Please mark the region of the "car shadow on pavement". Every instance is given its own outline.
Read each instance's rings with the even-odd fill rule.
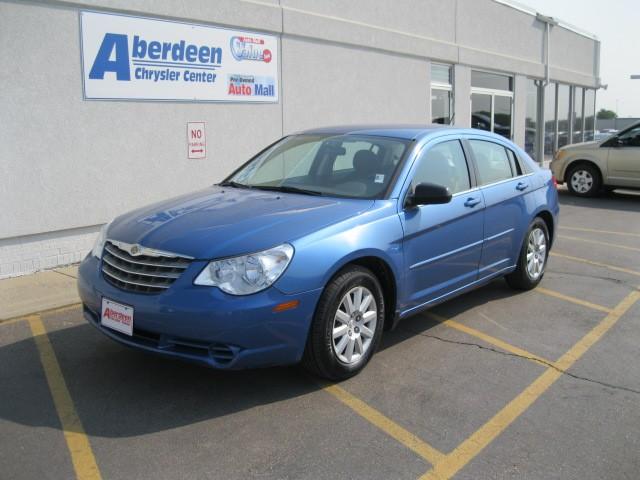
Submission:
[[[561,206],[572,206],[603,209],[608,210],[640,212],[640,194],[629,194],[617,191],[613,192],[606,192],[599,196],[595,197],[578,197],[572,194],[565,188],[559,188],[558,191],[559,202]]]
[[[48,334],[86,433],[92,436],[115,438],[129,437],[163,431],[242,412],[249,412],[248,422],[252,415],[265,415],[254,408],[280,402],[289,402],[321,390],[327,383],[312,377],[296,366],[238,371],[220,371],[129,349],[108,339],[80,319],[80,309],[65,314],[67,318],[55,319],[57,326],[66,321],[74,326],[50,330]],[[3,400],[0,404],[0,418],[7,421],[37,427],[60,428],[34,341],[30,338],[0,347],[0,380],[3,386]],[[384,333],[380,350],[389,349],[416,335],[428,331],[438,322],[419,314],[403,320],[395,331]],[[516,294],[499,281],[447,304],[456,311],[463,311],[492,300]],[[310,403],[303,408],[312,408]]]

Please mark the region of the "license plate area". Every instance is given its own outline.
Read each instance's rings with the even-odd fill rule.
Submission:
[[[132,337],[133,333],[134,311],[133,307],[119,303],[103,297],[102,300],[101,316],[100,321],[101,325]]]

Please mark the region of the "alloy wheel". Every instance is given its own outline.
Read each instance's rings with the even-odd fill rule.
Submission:
[[[530,232],[528,240],[526,262],[527,260],[527,273],[532,280],[537,280],[542,275],[546,261],[547,253],[547,241],[544,231],[540,228],[536,227]]]
[[[359,286],[348,291],[343,297],[339,305],[334,318],[332,334],[334,352],[338,359],[345,364],[353,364],[359,361],[371,347],[377,323],[377,305],[373,293],[365,287]]]

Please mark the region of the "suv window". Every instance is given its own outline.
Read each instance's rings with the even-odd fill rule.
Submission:
[[[504,146],[489,141],[479,140],[469,140],[477,164],[479,181],[479,185],[485,185],[508,179],[514,177],[514,172],[511,166],[511,161]]]
[[[452,194],[464,191],[470,189],[470,180],[468,168],[465,156],[459,140],[440,143],[430,148],[420,156],[418,167],[414,175],[412,183],[412,191],[418,183],[431,183],[447,187]]]
[[[636,127],[626,132],[619,136],[619,140],[621,141],[624,146],[633,146],[635,147],[640,146],[640,127]]]

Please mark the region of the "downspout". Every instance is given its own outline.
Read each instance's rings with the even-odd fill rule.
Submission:
[[[545,144],[544,137],[545,113],[544,109],[545,101],[545,89],[550,83],[550,30],[552,26],[557,26],[558,22],[551,17],[536,13],[536,19],[545,23],[545,38],[544,42],[545,72],[544,80],[535,80],[535,84],[539,89],[538,121],[537,130],[537,144],[535,149],[538,163],[542,166],[544,165],[544,148]]]

